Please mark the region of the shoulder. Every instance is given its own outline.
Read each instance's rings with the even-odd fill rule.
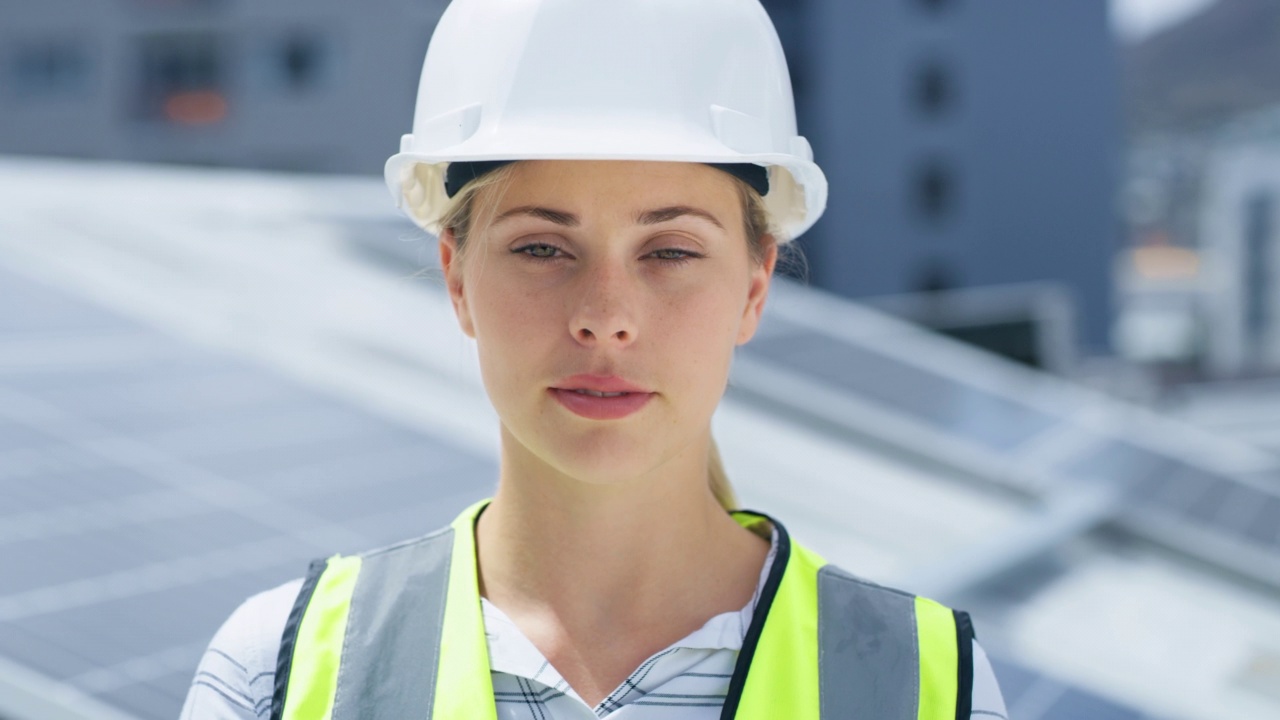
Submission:
[[[214,636],[200,662],[188,693],[181,716],[182,720],[218,720],[265,717],[269,710],[273,690],[276,659],[285,626],[303,581],[298,579],[248,598],[228,618]]]

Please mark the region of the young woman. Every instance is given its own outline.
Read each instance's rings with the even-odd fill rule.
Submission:
[[[422,226],[438,233],[446,285],[462,329],[477,342],[483,380],[501,422],[501,467],[495,497],[466,510],[448,528],[392,547],[315,563],[307,577],[250,599],[224,624],[205,655],[184,709],[185,718],[618,718],[757,718],[935,720],[1005,715],[994,677],[963,613],[857,579],[792,541],[781,522],[737,510],[710,434],[711,417],[726,386],[733,351],[756,331],[782,242],[812,225],[825,205],[826,183],[796,130],[786,67],[771,23],[755,0],[456,0],[440,21],[425,63],[414,129],[386,171],[395,197]]]

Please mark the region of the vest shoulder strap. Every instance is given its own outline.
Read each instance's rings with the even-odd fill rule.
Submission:
[[[433,707],[455,528],[449,527],[430,535],[352,557],[337,556],[313,564],[293,608],[282,640],[273,697],[271,720],[386,718],[406,717]],[[418,682],[403,682],[405,675],[417,676]]]
[[[828,564],[818,571],[818,629],[821,712],[822,719],[872,717],[882,720],[969,720],[972,701],[972,655],[973,629],[967,613],[952,610],[932,600],[869,582]]]
[[[777,556],[758,603],[744,642],[721,716],[721,720],[769,720],[781,716],[796,720],[847,720],[854,717],[881,720],[969,720],[972,686],[972,628],[967,617],[930,600],[864,580],[826,562],[821,556],[791,540],[783,526],[762,513],[742,512],[734,514],[743,525],[758,517],[771,520],[778,535]]]

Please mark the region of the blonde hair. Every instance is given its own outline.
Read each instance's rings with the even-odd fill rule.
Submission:
[[[428,220],[443,230],[452,232],[458,248],[459,257],[463,257],[470,232],[477,224],[477,217],[481,211],[491,216],[497,211],[496,197],[486,204],[482,211],[475,200],[484,188],[495,186],[506,186],[516,166],[512,163],[485,174],[467,184],[443,207],[438,216]],[[732,177],[740,196],[743,211],[744,229],[751,258],[757,263],[763,262],[770,245],[777,244],[777,235],[770,226],[768,214],[762,197],[751,186],[736,177]],[[708,482],[710,491],[722,507],[729,511],[739,509],[738,499],[725,470],[717,444],[712,437],[708,455]],[[414,168],[419,181],[425,186],[427,178],[421,165]]]

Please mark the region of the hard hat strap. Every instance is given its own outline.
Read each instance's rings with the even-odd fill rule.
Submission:
[[[467,161],[450,163],[446,169],[445,178],[445,189],[448,197],[452,198],[469,183],[478,178],[513,162],[504,160],[505,161]]]
[[[445,189],[448,197],[452,198],[470,182],[488,173],[516,161],[461,161],[448,164],[445,175]],[[728,173],[745,182],[763,197],[768,194],[769,186],[768,171],[766,167],[749,163],[705,163],[709,166]]]
[[[726,172],[738,178],[752,187],[762,198],[768,194],[770,186],[767,167],[749,163],[732,163],[718,164],[708,163],[709,166]]]

